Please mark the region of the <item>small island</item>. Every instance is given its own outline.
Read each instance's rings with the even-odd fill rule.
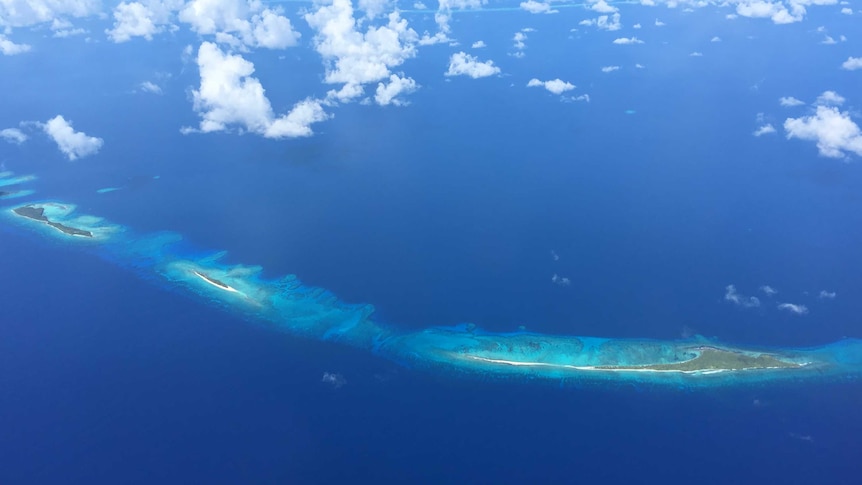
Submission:
[[[93,234],[89,231],[69,226],[49,220],[44,214],[44,208],[31,205],[27,205],[13,209],[14,213],[22,217],[47,224],[63,233],[71,236],[92,238]]]

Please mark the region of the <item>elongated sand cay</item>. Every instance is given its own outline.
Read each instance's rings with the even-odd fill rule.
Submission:
[[[376,320],[373,305],[344,303],[328,290],[305,286],[293,275],[272,279],[263,277],[263,267],[225,263],[226,253],[196,250],[178,233],[135,234],[131,229],[106,222],[99,217],[75,215],[75,206],[55,201],[22,205],[6,212],[22,228],[52,227],[57,238],[81,237],[91,239],[95,244],[75,245],[171,288],[179,288],[207,304],[216,305],[249,321],[254,321],[300,337],[335,342],[368,351],[409,367],[450,374],[523,379],[542,379],[567,384],[635,382],[669,386],[673,388],[729,386],[755,382],[796,382],[808,379],[857,379],[862,377],[862,339],[845,339],[828,345],[806,348],[754,348],[732,345],[700,337],[682,340],[625,339],[543,334],[523,331],[508,333],[489,331],[470,324],[427,328],[423,330],[407,330]]]

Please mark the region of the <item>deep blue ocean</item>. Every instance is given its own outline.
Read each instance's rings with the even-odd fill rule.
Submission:
[[[862,335],[862,258],[862,170],[857,160],[820,159],[813,144],[777,136],[753,138],[759,112],[778,127],[787,114],[776,99],[787,94],[810,100],[828,88],[862,101],[862,87],[834,72],[846,55],[812,42],[811,28],[830,14],[811,10],[808,22],[775,28],[747,18],[729,25],[714,10],[658,11],[669,26],[650,34],[650,48],[637,53],[589,38],[613,39],[614,33],[566,32],[577,23],[570,17],[501,12],[457,14],[454,21],[464,44],[483,38],[505,75],[481,80],[442,77],[451,48],[433,45],[404,65],[421,85],[406,107],[343,105],[307,139],[274,142],[249,134],[180,134],[179,127],[197,124],[187,90],[199,81],[197,68],[181,61],[180,50],[197,39],[187,32],[121,46],[49,40],[33,58],[5,57],[0,91],[31,93],[2,100],[0,128],[65,113],[80,127],[107,140],[97,157],[68,162],[46,141],[0,147],[6,169],[39,175],[37,196],[65,201],[141,233],[173,230],[201,249],[228,250],[227,263],[261,264],[267,277],[295,274],[306,284],[327,288],[344,301],[375,304],[379,320],[406,329],[471,322],[494,331],[528,330],[569,335],[670,339],[695,333],[737,344],[805,347]],[[244,319],[89,252],[5,225],[0,238],[0,484],[236,483],[703,484],[862,484],[862,382],[807,381],[695,390],[632,385],[561,386],[553,382],[491,379],[405,368],[362,351],[298,338]],[[311,49],[285,52],[291,64],[250,52],[276,112],[283,112],[305,94],[324,95],[321,64]],[[564,102],[544,90],[523,88],[531,77],[572,79],[592,102]],[[162,97],[131,94],[137,82],[155,72],[167,73]],[[765,301],[761,308],[742,309],[723,300],[727,284]],[[524,59],[512,58],[511,34],[532,26]],[[802,317],[774,309],[784,298],[810,307]],[[633,10],[628,22],[654,23],[654,10]],[[347,383],[337,389],[320,381],[326,371],[343,375]],[[629,66],[610,77],[598,69],[608,63]],[[774,300],[758,292],[762,284],[780,289]],[[821,290],[836,291],[835,299],[817,299]],[[552,275],[569,278],[569,285],[554,284]]]

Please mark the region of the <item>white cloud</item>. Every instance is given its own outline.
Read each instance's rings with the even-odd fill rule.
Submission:
[[[202,35],[214,35],[217,42],[229,44],[234,47],[259,47],[275,49],[282,49],[297,44],[300,34],[294,30],[289,19],[281,15],[282,11],[278,8],[270,9],[257,0],[191,0],[180,10],[179,19],[183,22],[188,23],[193,31]]]
[[[10,28],[15,27],[22,27],[49,22],[57,18],[68,17],[79,18],[99,14],[101,7],[100,0],[0,0],[0,27]]]
[[[398,106],[405,104],[404,102],[398,99],[398,95],[407,94],[415,91],[420,86],[411,78],[400,77],[397,75],[391,74],[388,85],[382,82],[378,84],[375,96],[375,100],[379,105],[383,106],[391,104]]]
[[[53,37],[60,38],[64,38],[87,33],[88,31],[82,28],[75,28],[71,22],[65,19],[55,18],[51,23],[50,29],[54,32]]]
[[[623,45],[634,44],[642,44],[645,42],[641,40],[640,40],[636,37],[632,37],[630,38],[618,38],[613,41],[613,44]]]
[[[604,66],[606,67],[602,67],[601,70],[602,72],[607,73],[619,70],[620,68],[620,66]]]
[[[737,4],[736,11],[740,16],[752,18],[770,18],[776,24],[784,24],[802,21],[806,11],[801,2],[790,3],[790,10],[781,1],[748,0],[744,0]]]
[[[419,41],[420,45],[430,45],[445,42],[450,42],[448,35],[450,31],[449,21],[453,10],[476,9],[481,7],[488,0],[438,0],[438,9],[434,16],[435,22],[438,28],[438,32],[432,36],[426,31]]]
[[[312,124],[329,119],[330,116],[324,111],[320,101],[313,99],[306,99],[295,104],[289,113],[278,118],[273,121],[264,134],[267,138],[290,138],[311,136],[313,132],[310,127]]]
[[[366,18],[372,19],[380,15],[390,7],[391,0],[357,0],[357,7],[366,13]]]
[[[489,60],[485,62],[481,62],[475,57],[463,52],[459,52],[450,56],[448,71],[444,74],[448,76],[467,75],[474,79],[491,76],[501,72],[500,68],[494,65],[493,61]]]
[[[818,296],[818,298],[823,299],[834,299],[836,296],[836,292],[832,292],[825,290],[821,290]]]
[[[851,71],[855,70],[862,69],[862,57],[850,57],[841,65],[842,69]]]
[[[845,15],[852,15],[853,13],[853,12],[851,8],[843,7],[840,12]]]
[[[24,142],[28,139],[28,136],[19,129],[17,128],[9,128],[0,130],[0,137],[10,143],[20,144]]]
[[[786,107],[793,107],[802,105],[806,104],[804,102],[794,97],[790,96],[791,97],[781,97],[779,100],[780,105]]]
[[[803,315],[808,313],[808,309],[805,305],[789,303],[781,303],[777,305],[777,308],[781,310],[785,310],[798,315]]]
[[[716,36],[715,36],[711,38],[710,42],[720,42],[723,40],[720,37]]]
[[[842,104],[845,102],[845,98],[833,91],[824,91],[816,100],[815,104],[820,105],[833,105],[837,106]]]
[[[142,37],[150,41],[153,35],[164,30],[164,25],[168,23],[172,11],[180,6],[182,2],[177,5],[155,1],[151,1],[146,4],[138,2],[127,3],[123,2],[116,6],[113,11],[114,23],[113,28],[105,31],[109,38],[116,43],[120,43],[128,41],[135,37]]]
[[[747,297],[738,293],[734,285],[726,286],[725,300],[742,307],[748,308],[760,306],[760,300],[755,296]]]
[[[558,95],[576,88],[576,86],[568,82],[563,81],[559,78],[547,81],[542,81],[533,77],[527,84],[528,87],[542,87],[554,94]]]
[[[636,29],[641,29],[642,27],[640,23],[637,23],[633,25],[633,28]]]
[[[657,27],[661,27],[666,25],[666,24],[658,19],[656,19],[655,22],[655,26]]]
[[[807,12],[806,7],[814,5],[834,5],[838,3],[838,0],[735,0],[731,3],[736,3],[736,13],[741,16],[752,18],[769,18],[776,24],[787,24],[802,21]],[[729,14],[728,18],[732,18]]]
[[[862,132],[847,112],[842,113],[836,107],[818,105],[814,115],[797,118],[788,118],[784,123],[784,128],[787,134],[787,138],[797,138],[809,141],[816,141],[820,156],[836,158],[842,158],[846,156],[845,152],[850,152],[862,157]]]
[[[568,286],[572,283],[568,277],[563,277],[556,275],[558,274],[553,274],[551,281],[556,284],[562,286]]]
[[[328,119],[319,101],[310,99],[297,103],[287,115],[275,118],[269,101],[259,80],[251,76],[255,70],[253,64],[240,56],[222,52],[215,43],[203,42],[198,52],[197,61],[200,70],[201,82],[199,89],[192,92],[194,109],[202,117],[198,132],[213,132],[226,130],[234,124],[245,130],[271,138],[296,137],[313,135],[310,125]],[[185,129],[186,132],[195,130]]]
[[[31,50],[31,46],[27,44],[17,44],[9,40],[0,32],[0,51],[4,55],[10,56],[20,54],[27,52]]]
[[[314,39],[314,47],[324,60],[326,71],[324,81],[329,84],[344,84],[340,90],[328,93],[328,99],[346,102],[361,96],[364,91],[362,85],[390,79],[391,74],[390,68],[401,65],[404,61],[414,56],[416,52],[415,46],[418,36],[396,12],[389,14],[387,25],[369,26],[365,33],[358,31],[353,9],[350,0],[324,0],[314,4],[317,8],[305,15],[305,19],[316,32]]]
[[[644,69],[645,67],[645,66],[639,63],[635,64],[635,66],[637,69]]]
[[[46,134],[52,138],[60,150],[71,160],[91,155],[97,153],[103,144],[103,140],[96,137],[89,136],[82,132],[75,132],[70,122],[64,119],[61,115],[57,116],[40,125]]]
[[[550,3],[545,3],[534,0],[529,0],[520,3],[520,8],[531,13],[536,14],[541,14],[539,13],[548,14],[556,13],[560,12],[551,8]]]
[[[764,285],[760,287],[760,290],[768,296],[772,296],[778,293],[778,291],[772,287],[768,285]]]
[[[835,39],[828,35],[827,34],[822,42],[821,40],[821,44],[829,45],[833,45],[838,43],[839,41],[841,42],[845,42],[847,38],[843,35],[839,36],[839,40],[837,42]]]
[[[523,31],[519,31],[514,34],[513,38],[514,44],[514,48],[518,50],[522,50],[526,48],[525,40],[529,37]]]
[[[154,83],[149,81],[143,81],[138,87],[144,92],[155,94],[162,94],[162,90],[161,87]]]
[[[618,11],[618,9],[608,4],[606,0],[599,0],[592,4],[589,8],[594,11],[602,13],[613,13]]]
[[[485,48],[486,46],[486,44],[481,40],[474,42],[471,47],[474,49]]]
[[[689,54],[690,57],[703,57],[703,54],[700,52],[699,52],[696,51]]]
[[[753,134],[753,135],[757,137],[761,136],[765,134],[771,134],[776,132],[776,130],[773,126],[772,124],[767,124],[758,128]]]
[[[620,30],[622,26],[620,22],[621,17],[619,13],[615,13],[611,16],[605,15],[600,16],[595,19],[589,19],[581,21],[578,25],[589,26],[594,26],[601,30],[614,31]]]

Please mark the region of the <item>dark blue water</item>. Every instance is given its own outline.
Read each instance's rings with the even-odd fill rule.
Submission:
[[[855,416],[862,394],[856,384],[793,385],[694,392],[627,387],[608,389],[562,389],[547,383],[488,382],[402,369],[350,349],[307,342],[241,322],[180,295],[163,291],[95,258],[34,243],[31,239],[4,234],[2,273],[17,275],[3,280],[4,324],[0,330],[0,366],[3,483],[182,483],[202,481],[213,483],[387,483],[456,481],[474,483],[639,483],[697,481],[701,483],[857,483],[860,422]],[[340,371],[349,382],[338,390],[319,382],[324,371]]]

